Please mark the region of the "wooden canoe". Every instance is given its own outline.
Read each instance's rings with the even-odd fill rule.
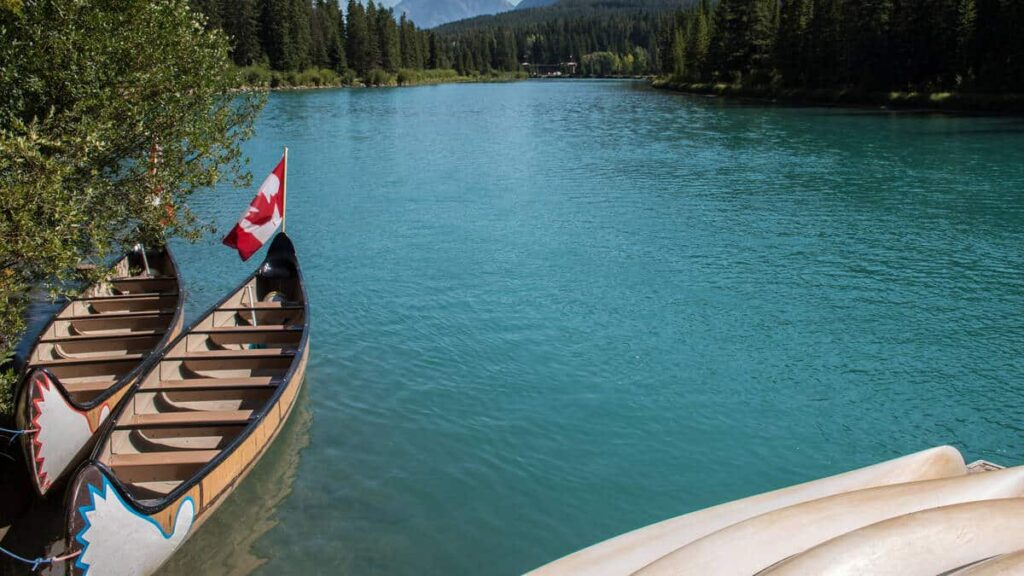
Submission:
[[[178,267],[169,249],[148,250],[138,247],[127,254],[114,265],[109,276],[84,290],[79,296],[68,301],[53,317],[34,342],[24,364],[16,395],[16,416],[18,428],[30,431],[20,437],[33,485],[39,495],[44,496],[67,476],[89,452],[95,432],[123,398],[152,353],[161,349],[180,332],[183,320],[183,291]]]
[[[150,361],[133,388],[102,431],[89,461],[81,466],[69,487],[66,543],[69,553],[80,552],[70,571],[76,574],[149,574],[158,569],[228,496],[268,448],[289,416],[302,383],[309,350],[308,302],[292,242],[282,232],[274,239],[266,258],[254,274],[207,312]]]

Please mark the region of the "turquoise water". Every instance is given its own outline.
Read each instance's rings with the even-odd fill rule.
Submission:
[[[275,165],[281,145],[290,145],[288,230],[300,251],[312,302],[312,354],[302,415],[283,441],[301,456],[272,455],[169,567],[166,573],[351,574],[509,574],[523,571],[617,533],[718,502],[833,473],[947,442],[966,454],[1011,465],[1024,461],[1024,121],[748,105],[663,93],[629,82],[536,82],[273,94],[249,147],[258,180]],[[195,315],[250,271],[214,239],[178,250],[189,285],[189,313]],[[225,189],[198,195],[194,209],[226,231],[254,191]]]

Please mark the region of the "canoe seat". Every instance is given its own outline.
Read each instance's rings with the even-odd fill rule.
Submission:
[[[31,361],[29,365],[35,367],[55,367],[71,365],[135,362],[140,360],[145,356],[142,354],[119,354],[121,355],[103,356],[94,356],[78,358],[52,359],[37,361]]]
[[[272,324],[254,326],[252,325],[237,325],[195,329],[191,333],[200,334],[234,334],[276,332],[300,332],[304,329],[300,326]]]
[[[115,377],[101,378],[93,380],[92,379],[79,382],[61,382],[61,385],[70,393],[97,393],[102,392],[113,386],[119,380]]]
[[[169,465],[199,465],[207,463],[219,454],[221,450],[185,450],[181,451],[163,451],[129,454],[111,454],[108,465],[115,467],[156,466]]]
[[[116,428],[172,427],[195,426],[230,425],[240,425],[249,423],[253,410],[232,410],[230,411],[188,411],[145,414],[136,414],[125,422],[117,422]]]
[[[158,299],[177,295],[177,290],[166,292],[157,292],[135,293],[109,295],[91,296],[86,296],[75,298],[75,302],[81,302],[100,301],[104,302],[124,300],[135,300]]]
[[[166,309],[164,310],[148,310],[124,312],[100,313],[96,313],[80,315],[62,316],[55,318],[55,320],[80,320],[137,318],[144,317],[167,316],[174,314],[174,309]]]
[[[253,309],[260,310],[298,310],[303,309],[302,303],[292,302],[270,301],[268,302],[258,302],[253,305],[235,306],[228,306],[217,309],[219,311],[226,311],[245,312]]]
[[[221,350],[188,351],[182,354],[168,354],[163,360],[178,360],[183,361],[209,359],[251,359],[293,357],[296,353],[296,349],[271,349],[255,349]]]
[[[142,330],[127,332],[121,332],[98,334],[86,334],[69,336],[45,337],[39,340],[42,343],[62,343],[67,342],[98,341],[110,339],[130,339],[147,338],[164,334],[166,330],[154,330]]]
[[[145,391],[185,391],[231,389],[264,388],[271,388],[279,386],[282,380],[268,377],[226,378],[197,378],[177,380],[163,380],[142,386],[140,390]]]
[[[177,278],[172,275],[159,275],[155,276],[147,276],[123,277],[115,278],[108,281],[111,283],[148,282],[173,280]]]

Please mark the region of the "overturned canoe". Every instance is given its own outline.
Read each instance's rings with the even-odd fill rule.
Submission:
[[[958,570],[950,573],[946,576],[1017,576],[1024,573],[1024,549],[1012,553],[1000,555],[983,561],[974,563]]]
[[[937,576],[1003,554],[1009,554],[1024,547],[1024,498],[1010,498],[956,504],[929,509],[886,520],[837,537],[780,563],[762,574],[775,576],[798,575],[842,575],[889,574],[903,576]]]
[[[615,537],[550,563],[530,573],[534,576],[562,575],[615,576],[631,574],[692,542],[745,520],[786,507],[852,491],[901,483],[962,476],[968,471],[960,452],[950,446],[943,446],[823,479],[817,480],[730,502],[674,518]]]
[[[720,505],[629,533],[544,566],[535,574],[730,575],[891,575],[1016,574],[1024,567],[1024,467],[1006,469],[982,460],[966,466],[960,453],[948,445],[851,472]]]
[[[725,528],[681,548],[635,573],[642,576],[673,575],[677,576],[714,574],[722,576],[749,576],[831,540],[879,522],[934,508],[966,503],[1024,497],[1024,466],[992,472],[897,484],[844,493],[799,504],[764,514]]]
[[[235,488],[272,442],[290,413],[303,380],[308,352],[308,304],[292,242],[282,232],[274,239],[267,256],[257,271],[153,358],[101,434],[89,462],[82,466],[69,486],[67,537],[68,553],[80,552],[71,571],[77,574],[149,574],[158,569]]]
[[[183,322],[182,288],[178,267],[169,250],[146,250],[138,246],[115,264],[109,277],[96,283],[68,302],[56,313],[34,343],[27,358],[18,387],[16,417],[20,429],[28,431],[20,438],[34,488],[43,497],[70,472],[89,451],[94,433],[123,398],[138,375],[146,359],[177,335]]]

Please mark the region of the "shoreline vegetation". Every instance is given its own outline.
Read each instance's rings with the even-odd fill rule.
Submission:
[[[1024,114],[1024,94],[1000,94],[942,91],[937,92],[917,91],[903,91],[875,92],[858,89],[824,89],[792,88],[706,82],[689,82],[670,77],[657,77],[650,82],[653,88],[682,93],[763,102],[818,106],[880,107],[888,109],[987,114]]]
[[[339,87],[392,87],[464,82],[495,82],[526,78],[526,72],[520,67],[516,49],[509,38],[501,37],[484,44],[472,45],[440,38],[434,31],[421,29],[403,14],[396,14],[394,9],[368,1],[349,0],[344,11],[337,0],[189,0],[204,28],[225,35],[231,44],[227,53],[236,73],[231,79],[237,90],[289,89]]]
[[[361,78],[351,68],[342,74],[328,68],[311,68],[301,71],[277,71],[258,64],[236,68],[238,89],[243,90],[292,90],[349,87],[353,88],[374,87],[403,87],[455,83],[498,82],[521,80],[527,77],[526,72],[500,72],[460,74],[455,69],[398,69],[394,74],[381,69],[374,69]]]
[[[73,291],[78,280],[96,279],[105,272],[78,264],[102,262],[134,245],[161,246],[172,236],[195,241],[212,227],[188,208],[191,193],[220,184],[247,187],[252,183],[241,144],[253,134],[257,117],[266,101],[265,94],[234,92],[232,44],[225,32],[207,27],[189,0],[6,0],[0,0],[0,95],[0,244],[0,420],[9,424],[16,377],[11,361],[26,327],[25,314],[35,289],[54,299]]]
[[[963,112],[1016,113],[1024,112],[1024,37],[1018,32],[1024,21],[1024,3],[993,0],[917,0],[905,2],[863,2],[851,0],[701,0],[675,14],[662,32],[660,77],[654,87],[690,93],[825,105],[864,105]]]

